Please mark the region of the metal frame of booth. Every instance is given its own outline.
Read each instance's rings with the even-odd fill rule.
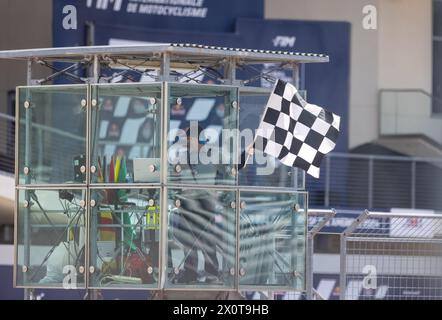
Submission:
[[[20,157],[20,138],[21,112],[25,112],[24,129],[25,133],[24,162],[29,164],[31,155],[31,111],[29,99],[23,101],[29,105],[22,108],[19,92],[39,88],[44,88],[43,84],[52,80],[59,75],[67,75],[73,79],[83,82],[86,89],[85,170],[85,183],[55,184],[31,184],[30,175],[25,172],[24,183],[20,181],[20,171],[18,159],[16,160],[15,251],[14,286],[25,288],[25,297],[29,297],[32,289],[49,287],[34,285],[21,285],[16,283],[18,268],[17,254],[18,248],[17,235],[19,231],[18,216],[21,208],[20,193],[24,192],[25,208],[25,217],[23,221],[24,263],[23,271],[29,264],[29,246],[31,234],[29,223],[26,217],[30,214],[31,190],[81,190],[84,196],[81,206],[84,211],[83,226],[86,230],[84,235],[85,259],[82,273],[85,274],[83,290],[104,289],[90,284],[90,276],[93,272],[91,261],[91,220],[92,205],[91,191],[104,189],[160,189],[159,207],[161,211],[160,216],[159,278],[156,286],[136,287],[117,287],[111,289],[174,290],[205,291],[274,290],[298,290],[305,291],[309,271],[305,271],[300,289],[291,286],[269,285],[244,285],[239,282],[243,272],[240,267],[240,225],[241,211],[244,207],[240,195],[247,192],[266,193],[297,194],[304,199],[304,207],[295,209],[304,213],[304,249],[307,245],[307,224],[308,194],[304,189],[305,173],[296,171],[294,179],[302,174],[302,184],[292,187],[254,186],[238,185],[237,178],[234,185],[214,185],[175,183],[168,181],[167,144],[164,137],[167,137],[169,121],[169,89],[181,76],[195,80],[191,73],[194,70],[209,70],[215,66],[223,70],[223,77],[217,77],[219,84],[212,87],[236,88],[239,103],[241,92],[252,94],[268,94],[270,89],[246,86],[257,78],[270,76],[259,73],[246,80],[237,79],[236,73],[238,68],[266,63],[280,64],[280,68],[293,70],[293,83],[299,87],[300,65],[306,63],[328,62],[328,57],[323,55],[295,53],[278,51],[225,48],[207,46],[182,44],[169,45],[133,46],[120,47],[110,46],[21,50],[7,51],[0,52],[0,59],[12,59],[25,60],[27,64],[27,87],[18,87],[16,114],[18,120],[16,128],[16,159]],[[160,183],[141,183],[121,184],[93,183],[91,169],[91,119],[94,105],[93,88],[100,87],[101,71],[103,65],[114,68],[123,67],[127,70],[143,72],[144,68],[152,68],[159,71],[157,83],[161,88],[161,136],[163,140],[161,148]],[[175,188],[188,188],[197,189],[227,191],[235,194],[235,228],[235,257],[234,284],[230,287],[208,286],[210,287],[168,286],[164,284],[167,278],[168,234],[168,190]],[[49,66],[56,72],[43,79],[33,79],[32,68],[35,63],[45,66]],[[89,77],[81,78],[70,72],[77,68],[84,68]],[[68,67],[57,69],[49,64],[56,62],[72,63]],[[69,90],[73,85],[55,85],[47,87],[65,88]],[[298,270],[292,270],[295,278],[300,276]],[[304,268],[308,251],[304,250]],[[140,86],[139,82],[123,86]],[[174,70],[191,70],[179,73]],[[118,83],[111,86],[122,87]],[[197,86],[207,86],[202,83]]]

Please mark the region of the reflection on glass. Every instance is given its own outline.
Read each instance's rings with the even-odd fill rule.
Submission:
[[[25,87],[19,88],[19,100],[18,104],[20,117],[19,132],[19,148],[18,171],[20,184],[77,183],[85,183],[85,176],[80,169],[85,163],[86,142],[85,138],[86,128],[86,107],[87,87],[83,85],[71,85],[67,86],[57,86]]]
[[[275,193],[253,192],[241,192],[240,197],[242,205],[240,216],[240,286],[265,286],[286,287],[298,290],[304,289],[305,273],[304,267],[305,255],[306,194],[302,193]]]
[[[168,176],[169,182],[196,184],[232,184],[236,183],[237,169],[237,138],[238,118],[237,89],[232,87],[206,85],[170,84],[169,111],[168,155],[169,167]]]
[[[139,287],[157,287],[158,280],[159,252],[160,215],[159,198],[159,189],[92,189],[91,194],[91,216],[90,231],[91,265],[93,269],[91,276],[91,287],[120,287],[124,288]]]
[[[269,156],[258,150],[254,149],[253,155],[249,156],[246,166],[239,172],[239,184],[245,186],[259,186],[282,187],[287,187],[297,189],[304,189],[304,175],[303,171],[296,168],[292,168],[282,164],[279,159]],[[241,141],[240,150],[242,154],[245,150],[249,150],[252,141],[260,124],[261,117],[265,109],[270,92],[266,93],[251,93],[247,91],[240,91],[240,105],[241,107],[239,116],[240,122]]]
[[[18,206],[17,245],[16,251],[17,257],[16,282],[18,286],[56,287],[63,288],[78,288],[84,287],[84,252],[85,236],[84,223],[85,213],[81,202],[85,197],[85,190],[19,190],[18,196],[19,200]]]
[[[191,286],[198,287],[232,287],[234,283],[236,248],[235,242],[236,236],[235,211],[234,206],[235,196],[234,192],[214,191],[198,189],[188,189],[184,190],[169,190],[169,209],[168,242],[168,276],[166,286],[171,287]]]
[[[96,100],[96,105],[92,107],[91,161],[94,171],[91,177],[93,183],[159,183],[161,139],[160,135],[161,89],[160,84],[131,84],[129,85],[98,85],[92,87],[92,101]]]

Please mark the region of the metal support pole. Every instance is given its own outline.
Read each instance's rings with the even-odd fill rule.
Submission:
[[[100,70],[100,66],[99,59],[98,55],[94,55],[93,62],[93,70],[92,79],[92,83],[97,83],[99,82]]]
[[[353,233],[367,218],[369,214],[369,210],[365,210],[353,223],[344,230],[340,236],[340,299],[343,300],[345,299],[346,283],[346,276],[347,272],[346,268],[347,266],[346,262],[347,256],[347,237]]]
[[[160,70],[159,81],[169,81],[171,80],[170,75],[170,54],[168,53],[163,53],[161,57],[162,59],[161,58]]]
[[[297,168],[286,169],[289,168],[285,166],[281,166],[282,170],[291,170],[292,178],[293,180],[294,178],[294,186],[299,187],[298,184],[298,175],[300,171],[302,175],[302,187],[305,188],[305,171],[296,169]],[[300,80],[300,68],[299,64],[296,63],[292,65],[292,81],[295,86],[298,90],[299,92]]]
[[[234,287],[239,293],[240,281],[240,230],[240,217],[241,213],[240,202],[240,190],[235,190],[235,212],[234,216],[235,226],[235,250],[234,281]],[[229,108],[229,117],[231,118],[230,112],[235,112],[237,133],[235,141],[232,147],[233,150],[232,155],[232,167],[235,167],[237,173],[235,177],[235,185],[238,185],[239,177],[239,173],[237,169],[238,153],[241,147],[239,139],[240,93],[239,89],[234,91],[232,89],[230,92],[226,106],[230,107],[233,101],[236,100],[236,107],[233,111]],[[236,60],[233,58],[229,58],[224,65],[224,84],[239,85],[238,81],[236,79]],[[229,121],[226,117],[224,120],[224,127],[226,127]]]
[[[31,183],[31,177],[32,171],[31,164],[32,158],[31,149],[32,127],[32,107],[28,107],[25,111],[25,166],[30,167],[30,172],[26,176],[25,181],[26,185]],[[23,225],[24,231],[23,235],[24,255],[24,264],[28,269],[30,266],[30,234],[31,230],[29,221],[31,212],[30,209],[30,204],[25,211],[25,215],[23,218]],[[32,84],[32,60],[27,60],[27,74],[26,81],[28,86]],[[24,300],[33,300],[33,289],[25,288],[24,291]],[[25,190],[25,199],[29,204],[31,200],[29,190]],[[27,284],[27,273],[23,273],[23,285],[26,286]],[[27,90],[26,96],[26,100],[29,101],[31,97],[30,96],[29,89],[25,89]],[[20,121],[18,121],[17,126],[20,126]],[[20,109],[23,106],[19,106]],[[19,201],[17,197],[16,201]],[[18,175],[18,172],[15,173]]]
[[[306,276],[305,274],[306,280],[306,299],[308,300],[312,300],[313,298],[313,262],[314,246],[314,242],[313,235],[310,231],[307,234],[307,242],[306,246],[307,250],[306,265],[305,270]]]
[[[298,90],[305,90],[305,64],[301,64],[300,67],[300,76],[299,86]],[[306,100],[306,97],[305,98]]]
[[[346,284],[346,255],[347,247],[346,236],[345,232],[340,235],[340,300],[345,300]]]
[[[306,250],[306,256],[305,279],[306,291],[307,299],[312,300],[313,280],[312,278],[313,274],[312,267],[313,269],[313,233],[309,232],[307,227],[308,221],[308,201],[309,197],[307,192],[306,199],[305,207],[306,213],[306,218],[307,222],[305,226],[306,230],[307,237]],[[295,87],[299,90],[300,88],[300,65],[295,62],[292,66],[292,80]],[[292,179],[295,179],[294,184],[296,187],[298,184],[298,172],[301,172],[303,181],[303,186],[305,186],[305,171],[299,171],[295,168],[290,169],[293,176]],[[288,170],[287,167],[283,166],[284,170]]]
[[[241,255],[240,246],[240,239],[241,227],[240,223],[241,211],[240,205],[241,201],[240,196],[241,198],[241,194],[239,190],[237,190],[236,193],[235,217],[236,222],[235,227],[236,227],[235,248],[235,271],[234,276],[235,274],[234,284],[235,288],[239,293],[240,289],[240,278],[239,280],[241,267],[240,264],[240,253]]]
[[[373,167],[374,161],[373,156],[371,156],[369,157],[368,170],[368,208],[373,208]]]
[[[168,161],[167,153],[168,147],[167,137],[168,129],[169,105],[169,90],[168,83],[164,81],[162,84],[161,115],[161,134],[162,140],[161,149],[161,156],[160,179],[161,183],[160,202],[160,243],[159,266],[159,288],[163,290],[166,284],[168,264],[168,191],[167,185]]]
[[[236,62],[235,58],[229,58],[226,61],[225,65],[224,63],[224,84],[234,85],[237,84],[236,75]]]
[[[299,90],[300,82],[300,68],[299,64],[295,63],[294,63],[292,67],[293,72],[292,75],[292,80],[295,87]]]
[[[85,226],[86,230],[85,253],[85,276],[86,288],[90,287],[90,280],[91,276],[90,269],[91,266],[95,267],[96,261],[97,248],[96,244],[98,231],[97,222],[99,218],[99,213],[96,206],[92,208],[90,204],[92,199],[91,191],[89,188],[83,196],[87,200],[86,213],[86,221]],[[91,141],[97,139],[97,136],[92,137],[91,133],[93,130],[92,125],[94,117],[98,117],[98,113],[93,114],[91,104],[93,89],[89,84],[87,91],[86,122],[87,122],[86,139],[86,182],[89,187],[91,181],[90,166],[91,168],[93,149],[96,144],[96,141]],[[90,71],[90,83],[95,84],[99,82],[100,72],[100,61],[98,55],[94,55],[93,60],[92,68]],[[98,291],[94,289],[87,289],[87,293],[86,295],[88,299],[95,300],[99,297]],[[95,200],[98,206],[98,199],[93,199]]]
[[[300,213],[296,211],[297,205],[292,203],[293,212],[291,214],[291,236],[293,248],[298,248],[298,235],[296,231],[295,233],[296,227],[295,229],[296,221],[296,216]],[[297,255],[295,249],[291,253],[291,270],[293,277],[292,283],[286,283],[289,285],[296,286],[297,278],[296,274],[297,270]],[[308,208],[306,207],[304,208],[305,216],[305,221],[306,221],[305,225],[306,227],[305,232],[308,233],[307,226],[308,215],[307,213]],[[275,240],[276,236],[273,236],[273,250],[277,252]],[[273,268],[272,272],[273,278],[277,278],[274,270],[276,266],[273,264]],[[307,250],[308,248],[306,243],[304,254],[306,256],[308,252]],[[306,204],[307,197],[305,197],[303,202],[305,206]],[[297,199],[296,203],[299,203],[299,199]],[[300,196],[298,193],[297,198]],[[307,273],[307,270],[304,271]]]

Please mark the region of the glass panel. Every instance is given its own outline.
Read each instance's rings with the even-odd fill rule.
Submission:
[[[235,184],[236,180],[238,111],[237,104],[237,88],[232,87],[209,85],[198,85],[170,84],[170,112],[168,141],[169,145],[168,152],[169,170],[168,175],[169,182],[193,184]]]
[[[235,241],[236,237],[235,209],[232,204],[235,200],[235,192],[196,189],[176,190],[169,190],[168,243],[168,273],[166,287],[173,287],[192,286],[197,288],[214,287],[234,287],[234,282],[236,247]]]
[[[85,138],[86,128],[86,107],[87,87],[82,85],[75,85],[71,86],[25,87],[19,88],[19,100],[18,104],[20,117],[19,132],[19,148],[18,171],[20,184],[44,184],[85,183],[85,175],[80,172],[80,168],[85,162],[86,142]],[[24,173],[25,168],[29,171],[28,175]]]
[[[159,250],[160,214],[159,199],[160,189],[91,189],[91,201],[95,201],[91,206],[90,239],[91,265],[95,271],[91,274],[91,286],[95,287],[148,288],[156,288],[158,281]]]
[[[125,85],[118,84],[93,86],[92,101],[97,100],[96,107],[92,107],[91,144],[91,165],[95,167],[95,173],[91,174],[92,183],[114,182],[123,183],[159,183],[160,175],[160,161],[161,139],[160,133],[161,121],[160,113],[161,109],[161,84],[136,84],[132,83]]]
[[[56,287],[61,288],[79,288],[84,287],[84,252],[85,234],[84,230],[85,210],[81,206],[81,202],[85,197],[85,190],[19,190],[18,195],[17,256],[16,282],[18,286]]]
[[[296,290],[304,290],[305,276],[305,269],[306,205],[306,193],[281,193],[247,192],[240,192],[241,207],[240,222],[240,285],[245,286],[266,286],[285,287]]]
[[[260,120],[265,108],[270,92],[261,90],[258,92],[240,90],[240,95],[240,140],[240,146],[241,158],[248,159],[246,166],[239,171],[239,184],[246,186],[260,186],[287,187],[297,189],[304,189],[304,171],[296,168],[292,168],[284,165],[276,158],[265,154],[257,149],[250,155],[244,150],[249,150],[253,144],[253,139],[260,124]]]

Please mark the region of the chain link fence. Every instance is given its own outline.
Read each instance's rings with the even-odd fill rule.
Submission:
[[[346,300],[389,299],[393,300],[416,299],[442,299],[442,215],[431,213],[407,213],[407,211],[386,213],[364,211],[341,235],[340,268],[340,298]]]

